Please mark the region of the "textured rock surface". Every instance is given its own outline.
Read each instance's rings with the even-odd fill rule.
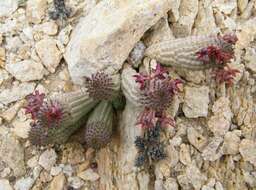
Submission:
[[[0,32],[0,190],[65,190],[70,189],[93,190],[191,190],[195,189],[210,190],[252,190],[256,188],[255,130],[256,116],[255,96],[256,62],[255,58],[256,20],[256,1],[241,0],[219,1],[201,0],[150,0],[66,0],[67,6],[72,8],[72,16],[67,20],[52,21],[47,13],[53,9],[53,0],[0,0],[0,16]],[[230,65],[240,70],[234,86],[230,87],[218,84],[211,78],[212,70],[193,71],[188,69],[178,69],[175,65],[167,68],[171,76],[183,80],[181,91],[174,99],[173,104],[168,112],[175,118],[176,126],[164,129],[160,138],[166,145],[167,158],[153,165],[153,167],[137,168],[133,166],[137,151],[134,145],[135,136],[140,135],[142,131],[136,124],[138,116],[142,110],[142,106],[138,103],[140,95],[130,96],[135,92],[140,93],[139,84],[135,83],[133,75],[139,71],[143,72],[156,65],[156,60],[143,56],[143,44],[147,47],[157,42],[179,37],[200,34],[218,33],[235,32],[239,39],[235,47],[235,58]],[[71,84],[81,82],[81,78],[99,69],[112,73],[121,70],[122,78],[128,81],[129,90],[125,92],[127,103],[124,111],[118,113],[118,124],[114,129],[113,139],[106,148],[96,152],[75,141],[82,138],[76,133],[67,144],[58,146],[36,147],[31,145],[27,138],[31,120],[22,108],[25,104],[24,97],[36,89],[49,95],[72,91],[81,87]],[[134,49],[130,56],[135,62],[136,71],[130,68],[128,54]],[[65,51],[67,63],[61,58]],[[122,90],[124,91],[124,81],[122,81]]]
[[[209,89],[207,86],[203,86],[198,88],[196,87],[185,87],[185,93],[183,109],[184,114],[189,118],[206,117],[208,113],[209,95]]]
[[[75,83],[83,83],[82,76],[89,76],[96,71],[101,70],[111,73],[117,73],[121,68],[123,63],[129,54],[135,44],[142,36],[146,30],[147,30],[159,20],[170,8],[171,1],[167,0],[158,0],[154,1],[142,0],[134,0],[121,2],[116,0],[111,1],[102,1],[91,11],[87,17],[81,19],[73,32],[65,54],[65,58],[68,64],[71,77]]]

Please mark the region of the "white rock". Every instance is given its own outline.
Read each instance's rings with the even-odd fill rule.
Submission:
[[[201,134],[195,129],[193,127],[189,127],[187,130],[187,136],[189,141],[194,147],[200,151],[202,151],[205,146],[206,146],[207,142],[207,138],[205,137]]]
[[[50,171],[50,170],[54,165],[56,162],[57,156],[56,152],[52,149],[50,149],[45,151],[44,151],[39,158],[39,165],[41,165],[45,170]]]
[[[68,180],[69,185],[74,188],[77,189],[81,188],[84,184],[83,180],[82,180],[78,177],[69,177]]]
[[[12,106],[3,112],[1,113],[0,111],[0,116],[5,120],[8,122],[12,121],[18,111],[23,105],[24,101],[20,101],[16,103]]]
[[[183,144],[181,144],[180,149],[179,156],[180,162],[184,164],[185,165],[190,165],[192,160],[191,159],[190,150],[189,145]]]
[[[12,15],[10,14],[13,13],[18,7],[18,1],[16,0],[1,0],[0,3],[0,17]]]
[[[40,27],[40,30],[44,32],[45,34],[50,35],[56,35],[58,31],[58,26],[55,22],[51,21],[52,22],[47,22],[43,23]]]
[[[213,138],[212,138],[209,144],[205,147],[203,151],[202,156],[204,160],[214,161],[220,158],[223,154],[223,152],[221,148],[220,147],[221,143],[223,142],[223,138],[219,137],[215,137]]]
[[[34,60],[25,60],[20,62],[9,64],[6,65],[6,70],[12,74],[15,78],[23,82],[38,80],[42,79],[45,72],[45,70],[41,63],[33,61]]]
[[[239,147],[239,151],[245,161],[247,161],[254,165],[256,168],[256,145],[255,141],[246,139],[243,139]]]
[[[28,134],[31,127],[30,125],[31,121],[31,120],[22,121],[16,120],[14,120],[12,124],[13,124],[14,128],[10,131],[13,131],[15,135],[19,137],[24,139],[28,138]]]
[[[141,63],[142,60],[144,56],[144,54],[146,47],[143,42],[139,41],[140,42],[136,43],[133,49],[130,53],[128,59],[127,59],[130,64],[134,67],[138,68],[138,67]]]
[[[13,189],[9,183],[9,181],[5,179],[0,179],[0,190],[13,190]]]
[[[69,164],[64,166],[63,167],[63,173],[67,175],[68,176],[72,176],[72,175],[74,171],[71,165]]]
[[[248,47],[247,49],[246,47],[246,53],[244,57],[245,63],[246,68],[248,68],[254,73],[256,73],[256,50],[253,48]]]
[[[35,85],[35,83],[21,83],[21,84],[13,86],[11,89],[6,89],[1,92],[0,93],[0,103],[7,104],[14,102],[23,98],[34,91]]]
[[[84,180],[87,181],[94,181],[98,180],[100,176],[96,173],[90,168],[78,174],[78,178],[79,177]]]
[[[5,81],[10,78],[9,73],[8,75],[8,71],[7,73],[4,69],[0,69],[0,87],[1,85],[4,81]]]
[[[224,136],[229,129],[231,124],[230,121],[229,121],[223,117],[219,115],[214,115],[216,116],[212,116],[209,120],[208,123],[209,129],[213,132],[215,136]]]
[[[185,115],[185,116],[189,118],[206,117],[208,113],[209,95],[209,87],[204,86],[198,87],[192,87],[186,86],[185,88],[185,92],[184,103],[182,108]]]
[[[47,0],[28,0],[26,4],[26,15],[29,21],[29,22],[36,23],[36,24],[40,23],[43,18],[47,8]]]
[[[0,160],[6,163],[12,169],[15,176],[20,176],[24,175],[26,171],[25,171],[24,152],[24,148],[20,143],[14,136],[9,134],[4,134],[6,135],[0,136],[1,139],[0,144]]]
[[[235,130],[231,132],[227,132],[224,138],[223,149],[224,154],[234,154],[234,155],[238,153],[239,151],[240,137],[242,133],[239,130]]]
[[[177,181],[173,178],[167,178],[164,182],[164,188],[167,190],[178,190],[179,189],[178,186]]]
[[[36,43],[35,47],[38,54],[42,62],[51,73],[54,73],[56,68],[59,64],[60,61],[62,57],[60,50],[58,49],[56,41],[54,39],[46,38]]]
[[[58,39],[63,45],[67,45],[69,41],[70,34],[72,30],[73,29],[71,25],[68,25],[59,32]]]
[[[62,170],[62,167],[58,166],[54,167],[52,167],[50,173],[53,177],[54,176],[59,175]]]
[[[17,190],[31,190],[29,189],[33,186],[34,180],[30,177],[26,178],[22,178],[17,181],[16,182],[14,186],[14,189]]]
[[[173,24],[172,28],[173,32],[176,37],[183,37],[187,36],[191,34],[192,27],[194,23],[194,20],[197,15],[198,11],[198,0],[191,0],[189,1],[185,0],[181,0],[179,8],[179,17],[178,22]]]
[[[50,185],[49,190],[61,190],[65,189],[66,178],[65,178],[64,174],[59,174],[61,175],[55,176]]]
[[[243,12],[247,6],[248,2],[248,0],[238,0],[237,2],[239,11],[242,13],[243,13]]]
[[[65,58],[68,64],[70,73],[72,78],[75,83],[82,84],[84,76],[89,76],[96,71],[104,69],[108,73],[115,73],[120,70],[125,59],[128,57],[129,53],[145,32],[147,30],[159,20],[171,7],[171,0],[160,0],[150,1],[146,0],[118,1],[113,1],[103,0],[95,6],[91,12],[85,17],[81,19],[73,32],[65,54]]]
[[[203,174],[201,172],[194,164],[191,165],[186,168],[186,174],[189,181],[193,186],[196,189],[200,189],[207,179],[207,177]]]

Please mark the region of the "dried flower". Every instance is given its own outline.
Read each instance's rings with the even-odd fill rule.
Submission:
[[[63,112],[60,104],[57,102],[49,101],[51,102],[44,102],[40,109],[39,108],[37,120],[42,123],[46,126],[50,128],[55,127],[56,127],[59,125],[63,115]]]
[[[157,161],[164,159],[166,156],[166,155],[164,151],[163,145],[160,143],[156,143],[156,144],[151,145],[153,146],[149,146],[148,153],[149,156],[152,160]]]
[[[227,43],[234,45],[235,45],[235,44],[238,40],[237,36],[234,34],[226,34],[220,38],[222,38],[222,40],[223,40]]]
[[[196,51],[197,59],[207,64],[213,63],[219,65],[224,64],[230,61],[233,57],[233,53],[231,52],[227,52],[220,48],[216,46],[212,46],[212,45],[205,48],[203,48],[197,52]]]
[[[43,103],[45,96],[45,94],[43,93],[39,93],[39,92],[37,89],[34,93],[33,95],[33,93],[27,96],[26,99],[28,103],[26,107],[25,105],[25,114],[31,114],[32,119],[35,120],[37,116],[39,110]]]
[[[214,73],[214,75],[216,82],[220,83],[218,84],[224,83],[228,85],[228,86],[232,86],[233,84],[234,76],[235,78],[236,74],[240,72],[240,71],[236,69],[232,69],[229,67],[224,67],[226,68],[216,70]]]

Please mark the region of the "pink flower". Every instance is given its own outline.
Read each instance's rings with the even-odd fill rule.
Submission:
[[[231,69],[230,67],[226,67],[222,69],[218,69],[218,70],[214,72],[215,77],[214,75],[216,82],[220,83],[218,84],[225,83],[229,86],[232,86],[233,84],[234,76],[235,78],[236,74],[240,72],[240,71],[236,69]]]
[[[151,128],[153,128],[155,124],[155,111],[151,109],[145,108],[143,112],[139,115],[138,120],[139,121],[135,124],[142,126],[141,127],[145,129],[146,127],[146,129]]]

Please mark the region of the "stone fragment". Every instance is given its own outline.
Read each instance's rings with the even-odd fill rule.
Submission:
[[[168,12],[169,20],[172,24],[173,23],[178,21],[180,15],[179,14],[179,8],[181,0],[172,0],[171,3],[171,10]]]
[[[234,155],[238,153],[239,152],[240,136],[242,135],[241,131],[237,130],[235,130],[231,132],[228,132],[225,134],[223,146],[223,153],[225,154],[229,154]]]
[[[56,152],[52,149],[50,149],[45,151],[44,151],[39,158],[39,165],[41,165],[45,170],[50,171],[50,170],[54,165],[56,162],[57,156]]]
[[[4,179],[0,179],[0,190],[13,190],[13,189],[8,180]]]
[[[61,190],[65,189],[66,179],[64,175],[62,174],[59,175],[54,177],[51,183],[50,184],[49,190]]]
[[[230,128],[232,115],[233,115],[230,106],[230,102],[228,98],[226,97],[221,97],[215,102],[214,103],[212,110],[214,115],[209,119],[208,123],[209,129],[213,132],[215,136],[224,136],[225,134],[229,129]]]
[[[44,23],[40,26],[40,30],[44,32],[45,34],[50,35],[56,35],[58,31],[58,26],[55,22],[51,21],[50,22],[46,22]]]
[[[144,56],[144,53],[146,48],[143,42],[139,41],[140,42],[136,43],[132,51],[131,51],[127,60],[128,60],[129,64],[131,64],[133,67],[138,68],[141,63]]]
[[[6,72],[6,70],[0,68],[0,86],[7,80],[10,78],[10,74],[9,76],[8,72]]]
[[[26,4],[26,14],[28,21],[32,23],[39,24],[43,18],[46,12],[47,6],[47,0],[28,0]]]
[[[245,67],[249,69],[254,73],[256,73],[256,50],[255,48],[251,48],[250,47],[246,48],[246,53],[244,57],[245,63]]]
[[[154,1],[142,0],[124,1],[121,3],[118,1],[113,1],[103,0],[95,6],[92,10],[86,17],[82,18],[72,33],[71,40],[68,45],[65,56],[68,65],[72,80],[78,84],[83,84],[83,76],[89,76],[99,70],[103,70],[110,74],[118,72],[121,68],[125,60],[134,46],[148,29],[156,23],[161,17],[167,13],[171,6],[171,0],[158,0]]]
[[[181,144],[180,149],[179,156],[180,162],[184,164],[185,165],[190,165],[192,160],[191,159],[190,150],[189,145],[183,144]]]
[[[237,6],[237,2],[235,1],[226,1],[228,2],[222,1],[214,1],[212,5],[213,7],[218,9],[218,10],[222,12],[226,15],[232,14],[231,13]]]
[[[188,127],[187,132],[188,140],[195,148],[201,152],[202,150],[203,152],[203,148],[207,145],[207,138],[205,137],[197,131],[197,130],[192,127]]]
[[[62,167],[58,166],[54,166],[56,167],[52,167],[50,173],[53,177],[54,176],[59,175],[62,171]]]
[[[186,175],[189,181],[195,189],[200,189],[207,179],[207,177],[203,174],[201,172],[194,164],[192,164],[186,168]]]
[[[147,37],[144,41],[146,46],[148,47],[153,44],[156,43],[158,43],[167,40],[173,39],[174,37],[170,28],[169,25],[168,21],[166,17],[165,17],[161,19],[151,28],[151,31]]]
[[[28,134],[30,130],[31,126],[30,127],[31,120],[22,121],[16,120],[14,120],[12,124],[14,127],[11,131],[17,136],[24,139],[28,138]]]
[[[167,178],[164,182],[164,188],[167,190],[178,190],[179,189],[178,186],[177,181],[173,178]]]
[[[241,49],[249,47],[251,42],[254,40],[254,36],[256,35],[256,19],[249,19],[241,25],[241,29],[240,32],[237,33],[238,40],[236,44],[236,48]]]
[[[74,189],[78,189],[82,187],[84,184],[83,180],[82,180],[78,177],[70,177],[69,176],[68,181],[69,186],[73,187]]]
[[[35,47],[38,54],[42,62],[51,73],[54,73],[56,68],[59,64],[60,61],[62,57],[62,55],[59,49],[58,49],[56,41],[53,39],[48,39],[46,38],[36,43]]]
[[[12,88],[10,89],[6,89],[1,92],[0,93],[0,103],[7,104],[14,102],[23,98],[34,91],[35,85],[35,83],[20,83],[22,84],[12,86]]]
[[[176,37],[183,37],[187,36],[191,34],[192,27],[194,23],[194,19],[196,18],[198,11],[198,0],[193,0],[189,1],[185,0],[181,0],[179,8],[179,18],[177,22],[172,24],[174,25],[172,27],[173,32]]]
[[[22,106],[24,102],[25,101],[20,101],[16,103],[8,109],[3,112],[0,112],[0,116],[5,120],[8,122],[12,121],[18,111]]]
[[[75,165],[83,162],[85,159],[84,149],[81,144],[77,143],[69,143],[65,145],[65,148],[62,154],[62,163],[68,163],[72,165]]]
[[[202,153],[202,156],[204,160],[214,161],[220,158],[223,154],[223,152],[221,148],[220,148],[222,141],[223,143],[223,138],[219,137],[215,137],[213,138],[212,138],[210,142],[204,149]]]
[[[4,68],[5,64],[5,59],[6,55],[5,51],[6,52],[4,48],[0,47],[0,67]]]
[[[185,90],[185,94],[183,107],[182,108],[184,113],[186,117],[191,118],[206,117],[208,113],[209,95],[209,87],[204,86],[198,87],[192,87],[186,86],[184,90]]]
[[[33,61],[34,60],[25,60],[20,62],[9,64],[6,65],[6,70],[10,73],[17,79],[23,82],[33,81],[34,80],[38,80],[42,79],[45,73],[45,70],[41,63]]]
[[[1,0],[0,3],[0,17],[8,16],[12,14],[18,7],[18,1],[16,0]]]
[[[24,175],[25,173],[24,151],[24,148],[20,143],[14,136],[10,134],[5,134],[7,135],[1,136],[0,145],[0,160],[1,160],[7,164],[13,171],[14,175],[18,177]]]
[[[199,1],[199,8],[198,13],[195,20],[193,32],[194,35],[206,35],[213,34],[218,32],[218,29],[216,25],[212,7],[210,1]]]
[[[33,185],[34,181],[31,177],[24,178],[24,177],[16,181],[15,186],[14,184],[14,189],[17,190],[30,190]]]
[[[78,174],[78,178],[79,177],[84,180],[87,181],[95,181],[99,179],[100,177],[99,175],[90,168]]]
[[[254,165],[255,168],[256,166],[256,145],[255,141],[246,139],[243,139],[240,144],[239,147],[239,151],[245,161],[247,161]]]
[[[70,37],[70,34],[72,30],[73,29],[71,25],[68,25],[59,32],[58,39],[63,45],[67,45],[69,41]]]

